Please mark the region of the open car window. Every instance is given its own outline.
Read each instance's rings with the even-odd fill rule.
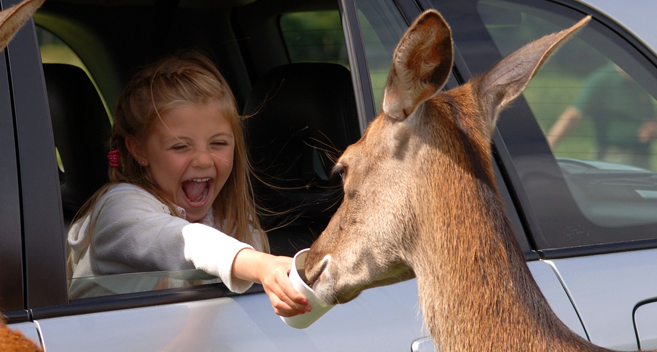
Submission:
[[[37,17],[37,22],[43,21],[42,27],[37,28],[47,89],[60,173],[60,183],[64,230],[68,231],[82,205],[102,186],[108,182],[108,145],[112,121],[107,101],[113,102],[115,98],[104,99],[108,90],[99,79],[100,89],[94,79],[115,72],[108,69],[93,70],[97,66],[114,67],[101,64],[112,60],[104,50],[75,52],[82,46],[83,40],[66,42],[66,31],[57,32],[60,23],[46,16]],[[294,63],[307,62],[337,64],[348,68],[348,61],[339,14],[337,9],[312,12],[287,13],[281,16],[277,22],[287,46],[287,57],[276,57]],[[133,293],[211,284],[221,284],[220,280],[199,270],[140,272],[125,274],[75,278],[68,280],[69,298],[75,299]],[[309,246],[312,241],[323,226],[316,216],[311,219],[316,230],[310,230],[304,226],[270,227],[270,242],[274,254],[292,255],[300,249],[296,242],[302,242],[304,247]],[[254,77],[252,82],[238,81],[248,75],[232,70],[225,70],[220,61],[217,65],[223,72],[227,72],[229,83],[237,91],[258,81],[258,77]],[[138,65],[132,64],[125,67],[125,76],[120,80],[126,80]],[[326,209],[317,209],[322,215],[322,222],[332,214]],[[297,193],[304,199],[313,191],[304,188]],[[269,55],[262,55],[263,67],[270,65]],[[243,105],[245,99],[236,93],[238,104]],[[227,49],[232,55],[239,56],[239,52]],[[342,67],[341,75],[350,72]],[[322,164],[317,169],[331,168]],[[218,59],[229,56],[217,54]],[[70,251],[67,245],[66,254],[67,259]],[[104,76],[105,81],[115,81]],[[272,66],[277,60],[271,59]],[[239,51],[240,47],[230,48]],[[330,199],[333,206],[336,200]],[[355,117],[352,123],[357,124]]]
[[[330,62],[349,67],[347,52],[339,13],[336,9],[335,11],[328,11],[306,12],[283,14],[280,18],[279,25],[287,50],[290,62]]]
[[[106,182],[107,166],[104,162],[93,178],[96,182],[89,185],[81,180],[89,165],[80,165],[79,153],[73,150],[71,140],[76,140],[78,134],[91,134],[97,132],[98,148],[104,151],[111,123],[111,119],[107,105],[93,78],[82,61],[70,47],[58,37],[43,28],[37,27],[45,78],[48,89],[60,178],[65,226],[67,231],[80,207],[95,190]],[[221,283],[220,279],[201,270],[190,270],[141,272],[111,275],[73,278],[68,278],[68,291],[69,299],[77,299],[178,288],[200,285]],[[96,104],[95,114],[86,115],[87,111],[68,109],[72,106],[69,94],[62,94],[70,81],[87,84],[87,93],[91,95]],[[75,127],[79,114],[82,119],[93,119],[104,120],[102,124],[93,124],[99,128],[84,129]],[[66,255],[69,256],[69,249],[66,245]],[[85,105],[95,105],[88,100]],[[95,156],[104,159],[104,154]]]

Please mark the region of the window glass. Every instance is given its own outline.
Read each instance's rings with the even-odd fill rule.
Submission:
[[[36,29],[41,56],[42,64],[67,64],[81,68],[89,77],[89,78],[93,83],[93,79],[84,64],[73,50],[60,39],[49,31],[37,26]],[[56,152],[57,162],[61,177],[63,178],[65,174],[65,169],[58,149],[56,147]],[[111,115],[108,108],[99,90],[99,95],[103,101],[104,105],[111,122]]]
[[[365,0],[355,0],[358,11],[358,18],[369,71],[377,114],[381,112],[384,90],[391,64],[394,51],[399,41],[408,27],[406,22],[393,1]]]
[[[536,75],[523,93],[525,100],[544,133],[574,201],[591,226],[578,220],[575,214],[561,214],[555,202],[544,214],[537,214],[543,223],[554,222],[554,218],[569,219],[572,223],[551,236],[564,236],[558,243],[588,244],[650,238],[654,237],[657,208],[657,187],[653,181],[657,176],[653,170],[657,170],[654,141],[657,137],[657,117],[656,108],[657,84],[654,67],[614,32],[593,21],[554,54]],[[477,7],[480,17],[502,56],[507,55],[520,46],[544,35],[567,28],[584,15],[576,13],[562,14],[566,10],[554,11],[546,5],[529,6],[511,1],[480,0]],[[533,205],[537,209],[546,209],[544,205]],[[536,195],[528,195],[540,203]]]
[[[42,63],[63,63],[73,65],[81,68],[86,71],[86,67],[72,49],[56,36],[46,29],[37,26],[36,28],[42,60]]]
[[[36,27],[40,47],[42,63],[68,63],[80,67],[85,67],[76,54],[58,38],[49,32],[40,27]],[[56,147],[56,154],[58,167],[61,174],[63,175],[65,171],[58,149]]]
[[[358,18],[373,91],[376,111],[380,112],[382,104],[385,85],[390,68],[393,53],[399,40],[403,35],[408,26],[393,1],[365,0],[357,0]],[[344,40],[344,36],[338,11],[322,11],[285,14],[281,17],[280,24],[291,62],[333,62],[349,67],[347,52]]]
[[[46,29],[37,26],[36,29],[42,61],[43,64],[57,63],[58,64],[67,64],[81,68],[88,76],[96,88],[99,95],[105,107],[107,114],[111,122],[111,114],[106,102],[102,94],[98,88],[93,78],[84,64],[75,52],[66,43]]]
[[[69,279],[69,298],[74,299],[107,296],[110,295],[142,292],[165,289],[187,287],[196,285],[220,283],[220,279],[199,269],[192,269],[188,270],[144,272],[110,275],[86,277]]]
[[[319,12],[309,12],[291,13],[282,15],[280,21],[280,27],[291,62],[326,62],[337,63],[349,68],[348,59],[342,27],[338,11],[321,11]]]
[[[578,36],[571,40],[547,62],[530,83],[524,94],[536,118],[546,134],[556,157],[606,161],[650,169],[655,169],[651,140],[655,138],[655,100],[646,89],[621,67],[632,68],[632,74],[645,77],[646,73],[632,56],[626,53],[610,40],[598,35],[592,47],[587,39]],[[488,25],[491,36],[504,56],[533,38],[562,29],[561,21],[552,14],[528,9],[518,15],[519,25]],[[480,9],[485,5],[487,11],[509,11],[502,1],[489,1],[480,3]]]

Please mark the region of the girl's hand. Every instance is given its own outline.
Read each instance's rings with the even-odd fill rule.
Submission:
[[[273,308],[276,314],[284,317],[288,317],[312,311],[308,304],[306,298],[295,290],[290,281],[288,275],[293,263],[293,258],[272,255],[248,249],[244,249],[238,253],[233,264],[233,275],[240,279],[247,280],[262,284],[265,291],[269,297]]]
[[[281,257],[271,256],[266,265],[271,269],[263,270],[260,282],[264,288],[269,297],[276,314],[287,317],[312,311],[308,304],[306,298],[295,290],[289,279],[289,272],[293,262],[293,259],[289,257]]]

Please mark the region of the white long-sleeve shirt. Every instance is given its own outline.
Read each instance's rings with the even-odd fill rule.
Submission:
[[[68,240],[72,254],[72,278],[153,271],[173,271],[197,268],[220,278],[231,291],[241,293],[251,287],[252,282],[237,279],[232,276],[232,265],[238,252],[246,248],[253,249],[250,245],[241,242],[212,227],[197,223],[191,223],[181,218],[171,215],[169,208],[150,193],[138,186],[123,183],[111,186],[105,195],[100,198],[91,214],[74,224],[69,231]],[[81,291],[72,284],[69,291]],[[90,226],[94,227],[90,238]]]

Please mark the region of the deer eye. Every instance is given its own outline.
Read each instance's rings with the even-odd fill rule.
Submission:
[[[334,175],[339,175],[342,180],[344,181],[345,178],[347,173],[347,167],[344,165],[340,163],[337,163],[333,168],[331,174],[332,177],[334,177]]]

